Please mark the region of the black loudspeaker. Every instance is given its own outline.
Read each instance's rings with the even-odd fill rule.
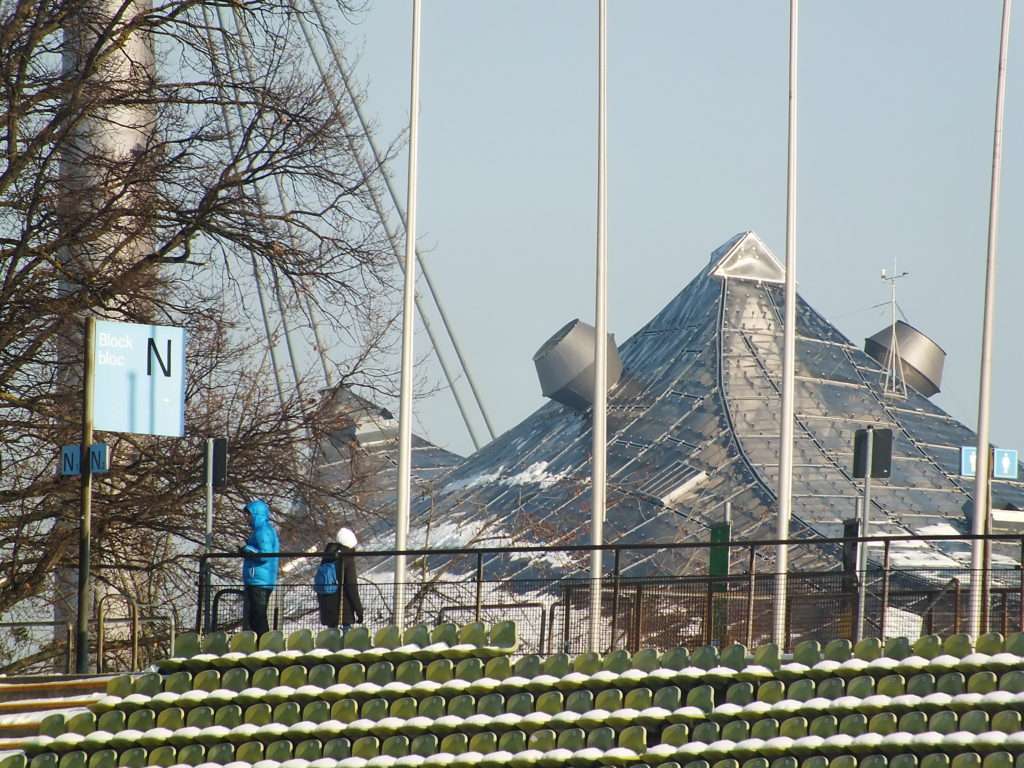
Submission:
[[[851,573],[857,570],[857,541],[844,541],[842,554],[843,570],[846,573]],[[855,519],[844,520],[843,535],[844,539],[856,538],[859,534],[859,521]]]
[[[227,484],[227,470],[228,444],[226,438],[213,438],[213,445],[212,460],[213,464],[212,479],[212,484],[214,488],[224,488]],[[204,459],[204,473],[207,468]],[[205,452],[204,457],[209,456]]]
[[[887,478],[891,476],[893,435],[891,429],[861,429],[856,431],[854,445],[853,474],[855,478],[864,478],[866,474],[867,444],[869,434],[873,434],[872,462],[871,473],[871,478]]]

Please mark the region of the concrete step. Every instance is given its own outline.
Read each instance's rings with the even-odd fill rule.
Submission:
[[[17,748],[22,740],[38,734],[39,725],[43,718],[54,713],[69,715],[83,710],[105,694],[106,684],[112,675],[47,675],[0,678],[0,750]]]

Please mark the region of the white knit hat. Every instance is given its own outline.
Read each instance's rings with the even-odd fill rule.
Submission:
[[[355,549],[358,544],[357,538],[352,530],[348,528],[341,528],[338,532],[336,538],[337,542],[343,547],[351,549]]]

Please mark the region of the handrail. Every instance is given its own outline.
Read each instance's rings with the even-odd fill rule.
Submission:
[[[73,623],[64,621],[28,620],[30,621],[0,621],[0,629],[4,629],[8,628],[12,629],[32,627],[65,627],[65,674],[71,674],[72,668],[72,655],[74,635],[74,630]]]
[[[120,592],[112,592],[103,596],[98,602],[97,633],[97,657],[96,672],[102,674],[104,670],[105,640],[106,623],[130,623],[131,658],[130,665],[133,672],[139,668],[139,643],[141,632],[141,624],[165,621],[169,624],[170,649],[172,653],[176,636],[176,624],[173,612],[165,614],[152,614],[147,617],[140,616],[139,608],[153,609],[160,606],[152,604],[139,604],[133,596]],[[129,617],[125,619],[108,619],[106,602],[118,599],[124,600],[129,609]]]

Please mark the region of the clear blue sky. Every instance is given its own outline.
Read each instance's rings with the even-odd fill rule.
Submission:
[[[910,322],[934,338],[948,353],[941,405],[971,427],[975,427],[995,82],[1001,1],[815,0],[801,4],[798,272],[800,294],[857,343],[887,324],[885,311],[869,307],[888,298],[878,272],[894,262],[912,275],[901,282],[899,300]],[[419,235],[499,432],[512,427],[542,403],[531,357],[544,340],[571,317],[594,322],[596,133],[596,3],[592,0],[497,2],[426,0],[423,12]],[[754,229],[784,258],[788,4],[785,0],[611,1],[609,17],[609,136],[610,328],[621,343],[694,277],[713,248],[740,230]],[[1024,19],[1017,18],[1010,44],[994,366],[992,438],[999,445],[1024,448],[1020,352],[1024,176]],[[384,140],[392,140],[407,126],[411,2],[376,0],[354,25],[345,25],[346,51],[367,91],[367,108]],[[417,404],[417,431],[445,446],[468,454],[472,447],[448,393]],[[405,153],[391,167],[404,191]],[[426,337],[418,334],[417,353],[426,350]]]

